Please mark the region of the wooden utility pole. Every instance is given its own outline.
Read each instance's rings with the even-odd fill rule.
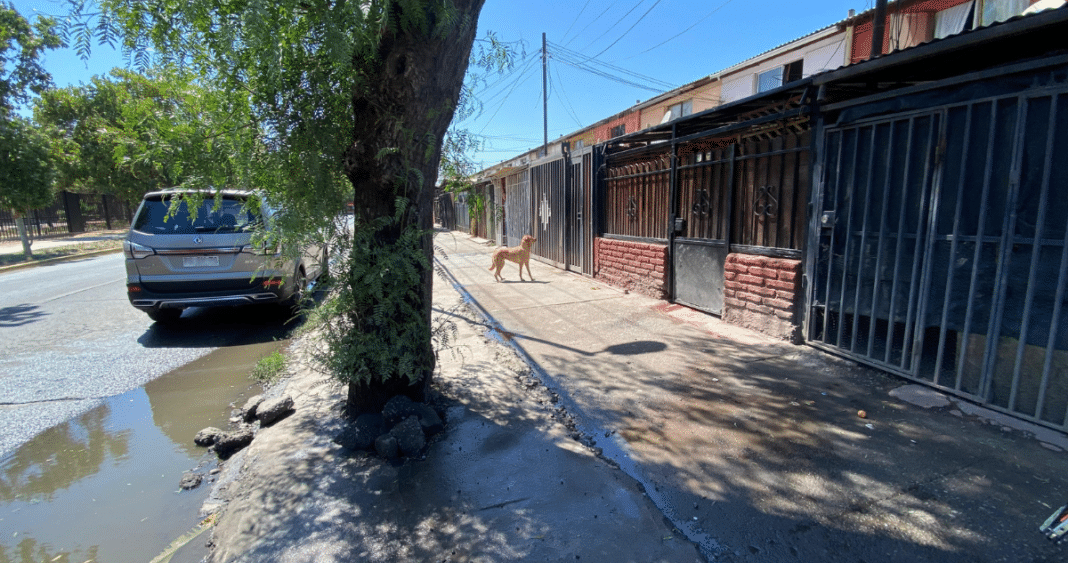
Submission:
[[[548,135],[547,130],[547,62],[546,33],[542,33],[542,51],[543,73],[543,144],[542,157],[547,156]]]

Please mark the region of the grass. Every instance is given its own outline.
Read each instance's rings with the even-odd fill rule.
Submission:
[[[34,249],[32,259],[27,261],[21,250],[16,254],[0,254],[0,267],[26,263],[38,262],[56,258],[76,256],[103,250],[116,250],[121,248],[122,240],[104,240],[64,246],[47,249]]]
[[[250,377],[262,384],[269,384],[274,382],[280,378],[285,374],[287,366],[287,359],[281,352],[275,351],[259,360],[253,369]]]

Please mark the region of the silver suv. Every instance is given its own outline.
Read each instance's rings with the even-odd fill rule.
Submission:
[[[300,259],[283,257],[273,247],[254,244],[253,234],[261,225],[270,230],[276,211],[265,204],[249,204],[255,193],[240,191],[223,191],[206,194],[194,218],[180,193],[163,191],[146,194],[135,215],[124,245],[128,295],[132,306],[146,312],[153,321],[164,322],[178,319],[185,308],[224,306],[264,303],[298,304],[310,280],[318,279],[327,261],[323,248],[306,248]],[[177,212],[169,214],[172,198],[179,198]]]

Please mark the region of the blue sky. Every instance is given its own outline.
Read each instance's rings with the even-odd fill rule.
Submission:
[[[482,111],[460,124],[486,141],[484,149],[471,157],[486,167],[542,144],[542,79],[540,55],[542,32],[556,52],[572,51],[572,62],[588,58],[615,66],[607,74],[626,77],[629,85],[570,66],[561,55],[551,55],[549,63],[549,140],[589,125],[660,93],[657,89],[686,84],[845,18],[850,8],[861,12],[874,6],[872,0],[560,0],[521,2],[514,0],[486,0],[479,23],[479,36],[490,30],[505,42],[522,42],[517,69],[509,75],[488,78],[492,86],[481,91]],[[120,54],[106,47],[95,47],[88,63],[81,61],[70,49],[47,53],[45,63],[57,86],[81,84],[115,66],[126,65]],[[66,13],[65,0],[14,0],[15,7],[25,16]]]

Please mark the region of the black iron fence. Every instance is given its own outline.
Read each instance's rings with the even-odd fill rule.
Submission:
[[[30,211],[24,218],[28,233],[33,238],[44,238],[82,232],[128,228],[134,210],[131,205],[111,195],[91,195],[60,192],[51,205]],[[0,240],[19,240],[15,217],[10,210],[0,210]]]

